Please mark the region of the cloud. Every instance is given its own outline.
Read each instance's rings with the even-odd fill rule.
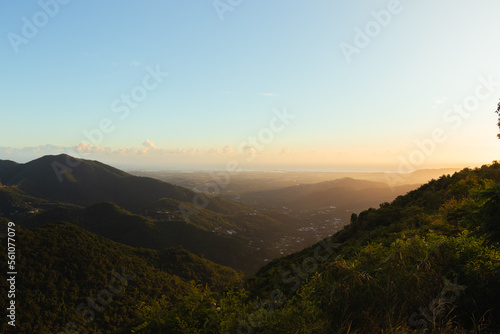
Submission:
[[[109,148],[105,147],[92,145],[85,142],[82,142],[77,145],[72,147],[71,149],[79,153],[110,153],[113,151]],[[69,148],[64,148],[64,152],[65,150],[67,152]]]
[[[79,145],[75,146],[75,150],[79,152],[89,152],[91,148],[92,145],[90,144],[84,143],[86,142],[81,142]]]
[[[146,140],[142,145],[146,147],[147,148],[155,149],[159,149],[159,147],[154,144],[154,143],[149,140]]]
[[[143,65],[142,63],[136,60],[135,60],[131,62],[130,61],[129,65],[134,66],[139,66]]]
[[[257,153],[257,149],[253,146],[248,144],[244,146],[243,145],[242,153],[246,154],[248,153],[255,154]]]
[[[56,155],[64,153],[77,158],[105,161],[109,161],[114,158],[133,161],[137,159],[151,159],[151,161],[159,161],[162,159],[174,159],[168,161],[185,161],[181,158],[191,159],[196,158],[196,160],[204,161],[207,159],[213,159],[209,161],[216,161],[217,159],[230,160],[238,159],[239,155],[257,154],[257,150],[254,146],[248,145],[244,146],[241,152],[237,150],[231,145],[207,148],[167,148],[161,147],[153,143],[151,140],[147,139],[139,147],[109,147],[97,146],[89,143],[83,142],[73,146],[49,145],[43,145],[19,148],[7,147],[0,146],[0,159],[8,159],[20,162],[26,162],[40,157],[46,155]],[[282,155],[290,151],[287,149],[283,149]],[[265,155],[261,151],[260,155]]]
[[[227,154],[231,154],[235,152],[234,148],[232,146],[228,145],[227,145],[223,148],[223,152]]]

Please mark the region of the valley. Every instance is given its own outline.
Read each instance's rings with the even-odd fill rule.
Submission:
[[[227,178],[223,193],[217,194],[199,191],[206,179],[218,174],[199,172],[182,173],[182,183],[176,178],[178,185],[151,177],[159,174],[133,175],[95,161],[80,160],[65,155],[47,156],[25,164],[2,162],[0,172],[0,181],[5,185],[0,191],[0,211],[4,217],[18,221],[21,226],[32,228],[58,221],[71,222],[91,232],[134,247],[143,247],[153,249],[180,246],[214,261],[243,271],[248,274],[253,273],[270,260],[299,251],[341,230],[350,220],[352,214],[393,199],[418,186],[405,185],[392,188],[381,182],[359,180],[346,177],[332,181],[284,186],[293,182],[319,180],[330,175],[310,173],[281,173],[272,189],[269,173],[244,173]],[[68,161],[79,161],[78,165],[71,174],[57,174],[53,167],[55,162],[61,165]],[[59,183],[59,175],[65,180]],[[227,249],[233,250],[228,257]]]
[[[319,304],[307,307],[308,312],[322,313],[322,319],[332,318],[326,309],[318,306],[328,302],[321,291],[344,275],[358,275],[358,269],[347,269],[339,257],[353,262],[358,257],[373,278],[381,276],[365,257],[380,253],[374,261],[395,279],[401,274],[385,264],[393,255],[395,243],[420,242],[421,238],[436,238],[435,233],[441,235],[451,247],[467,229],[483,233],[498,227],[477,223],[476,211],[495,222],[497,206],[485,211],[488,204],[473,194],[474,188],[494,196],[492,185],[500,179],[498,164],[439,176],[423,184],[389,185],[383,182],[346,176],[337,179],[320,181],[326,175],[281,173],[275,185],[271,186],[268,172],[234,175],[219,194],[200,191],[208,174],[200,172],[181,173],[166,183],[165,174],[141,173],[134,175],[95,161],[79,160],[79,167],[59,181],[51,168],[52,163],[74,158],[58,154],[22,164],[0,161],[0,222],[4,227],[11,220],[17,225],[19,268],[24,278],[17,283],[24,314],[42,313],[33,322],[23,324],[23,330],[32,332],[78,331],[84,333],[101,333],[133,330],[138,333],[159,333],[166,328],[179,328],[172,319],[183,319],[190,332],[196,332],[200,321],[206,321],[217,332],[225,332],[224,328],[272,327],[274,320],[297,329],[295,318],[314,324],[314,319],[294,309],[301,298],[315,299]],[[132,279],[112,294],[113,303],[102,300],[107,280],[117,275],[120,269]],[[280,301],[275,316],[263,316],[261,307],[253,301],[270,295]],[[215,309],[225,319],[223,323],[206,314]],[[500,263],[493,253],[482,253],[490,263]],[[89,310],[107,308],[104,318]],[[262,316],[258,323],[242,311]],[[460,269],[465,280],[474,280],[465,269]],[[401,295],[407,287],[398,286],[392,293]],[[350,293],[357,293],[351,283],[343,283]],[[419,245],[432,253],[434,243]],[[65,305],[57,316],[52,311],[57,305]],[[492,302],[479,293],[477,297],[488,305]],[[423,173],[416,172],[408,180],[418,180]],[[386,290],[373,287],[373,293],[383,295]],[[411,256],[412,250],[405,249],[400,257]],[[29,302],[38,298],[36,307]],[[426,261],[419,252],[418,261]],[[349,322],[357,318],[349,313]],[[438,174],[440,169],[424,175]],[[307,290],[311,283],[315,290]],[[237,313],[241,320],[233,320]]]

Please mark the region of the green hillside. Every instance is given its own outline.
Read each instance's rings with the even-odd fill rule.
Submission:
[[[178,208],[180,202],[169,199],[165,199],[148,206],[150,212],[154,212],[153,217],[145,216],[131,213],[111,202],[98,203],[85,208],[61,206],[34,215],[30,215],[18,221],[23,227],[32,228],[59,221],[70,222],[90,232],[129,246],[161,250],[165,248],[181,246],[189,251],[203,256],[212,261],[249,273],[254,273],[262,266],[264,258],[271,257],[272,252],[264,247],[258,251],[248,245],[247,237],[227,234],[228,229],[241,231],[237,221],[233,222],[224,216],[208,210],[200,209],[198,214],[191,216],[189,225],[184,221],[181,213]],[[263,217],[260,221],[267,222]],[[161,213],[156,213],[161,209]]]
[[[203,291],[204,287],[218,289],[241,281],[241,275],[229,268],[217,265],[179,248],[170,250],[157,251],[128,247],[90,233],[72,224],[64,223],[57,223],[30,230],[16,227],[17,270],[16,293],[17,316],[16,333],[60,333],[76,324],[81,333],[118,333],[136,323],[142,309],[154,304],[154,300],[160,300],[169,305],[176,305],[190,293]],[[2,239],[0,247],[3,262],[7,253],[5,239]],[[2,293],[0,298],[2,305],[6,305],[7,294]],[[7,323],[2,323],[0,332],[8,333]],[[3,291],[7,291],[7,282],[3,279],[0,284]],[[2,220],[2,230],[6,230],[5,221]]]
[[[352,216],[351,224],[334,236],[298,253],[273,261],[248,280],[245,289],[210,296],[217,302],[210,304],[198,298],[199,302],[193,303],[194,295],[190,298],[189,304],[183,303],[167,312],[157,311],[160,322],[151,321],[152,315],[142,318],[149,325],[139,332],[148,333],[387,333],[496,333],[500,331],[500,254],[498,250],[500,238],[500,165],[495,161],[492,165],[440,177],[389,203],[382,203],[378,209],[371,209]],[[185,313],[186,308],[193,309],[196,313]]]
[[[49,210],[58,207],[77,207],[74,205],[53,201],[51,201],[29,195],[21,190],[16,186],[0,186],[0,217],[5,217],[17,221],[25,219],[44,210]]]
[[[55,333],[71,321],[89,333],[362,333],[495,333],[500,331],[500,251],[500,163],[442,176],[392,201],[351,216],[351,223],[337,234],[299,252],[271,261],[237,289],[230,286],[241,281],[241,275],[231,269],[212,263],[208,259],[237,268],[256,270],[262,263],[263,256],[272,255],[270,244],[274,237],[301,223],[276,212],[260,212],[214,197],[215,211],[197,208],[193,204],[168,197],[146,203],[133,213],[111,202],[98,203],[85,207],[61,204],[52,199],[41,199],[27,193],[21,185],[1,187],[0,202],[5,210],[15,210],[22,229],[18,229],[19,269],[19,318],[25,332]],[[103,299],[102,291],[116,272],[123,267],[141,279],[130,282],[103,311],[86,312],[84,318],[75,311],[87,297]],[[325,182],[308,195],[318,194],[331,188]],[[186,221],[182,210],[197,210]],[[363,184],[356,181],[353,190],[358,191]],[[36,215],[27,210],[43,207]],[[7,162],[7,169],[19,166]],[[1,253],[6,254],[3,242]]]
[[[265,260],[280,255],[271,242],[285,232],[295,228],[287,224],[288,220],[276,220],[247,207],[219,197],[212,197],[150,178],[133,176],[120,170],[96,161],[77,159],[64,154],[55,156],[46,156],[21,165],[11,161],[0,161],[0,180],[4,186],[0,187],[0,215],[13,220],[26,227],[34,227],[58,221],[71,222],[91,232],[130,246],[157,249],[180,246],[216,262],[250,273],[256,272],[263,264]],[[200,207],[192,203],[197,198],[203,199]]]
[[[14,186],[31,196],[48,200],[87,206],[102,202],[112,202],[130,211],[137,211],[149,204],[163,198],[168,198],[188,203],[193,203],[196,193],[188,189],[151,178],[134,176],[111,166],[92,160],[78,159],[65,154],[54,156],[48,155],[24,164],[20,164],[6,160],[0,160],[0,185]],[[205,196],[199,203],[205,208],[212,211],[225,214],[248,210],[248,208],[236,203],[220,198],[214,198]]]
[[[16,186],[33,196],[85,206],[107,201],[113,202],[129,210],[136,210],[149,203],[160,198],[167,197],[190,202],[195,194],[190,190],[150,178],[133,176],[120,170],[96,161],[77,159],[64,154],[55,156],[46,156],[24,164],[13,164],[9,162],[3,162],[0,166],[6,166],[0,169],[0,182],[5,185]]]

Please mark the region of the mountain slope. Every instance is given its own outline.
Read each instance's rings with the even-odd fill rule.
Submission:
[[[77,206],[65,203],[51,201],[29,195],[15,186],[0,186],[0,217],[5,217],[17,221],[24,219],[41,211],[51,209],[55,207],[77,207]]]
[[[325,315],[331,319],[331,325],[335,328],[347,319],[339,316],[341,312],[351,312],[349,321],[363,332],[369,330],[362,325],[370,321],[382,321],[354,315],[362,310],[374,318],[382,310],[388,313],[398,309],[400,321],[420,329],[447,325],[440,321],[433,324],[419,309],[437,301],[436,297],[446,288],[447,280],[468,288],[462,295],[463,299],[453,305],[460,309],[453,313],[462,326],[470,326],[471,316],[484,321],[481,326],[491,323],[493,327],[499,329],[500,310],[497,301],[500,296],[500,256],[498,239],[492,239],[500,228],[500,201],[497,193],[489,191],[497,188],[500,183],[500,165],[496,163],[475,170],[465,169],[451,176],[443,176],[426,184],[404,196],[397,197],[392,203],[381,204],[379,209],[371,209],[354,216],[351,224],[333,237],[300,252],[275,261],[264,267],[250,282],[251,290],[258,295],[277,288],[293,297],[297,282],[301,286],[314,276],[315,271],[322,273],[314,284],[319,291],[331,288],[340,292],[330,301],[338,305]],[[324,244],[340,246],[330,248],[331,253],[326,260],[318,261],[317,249],[325,249]],[[394,295],[386,306],[378,305],[375,299],[385,295]],[[305,264],[312,259],[319,266],[313,271],[304,270]],[[485,211],[486,204],[495,200],[496,211]],[[294,270],[294,266],[302,269],[301,276]],[[483,193],[493,194],[487,201]],[[384,286],[388,281],[395,282],[392,286]],[[496,223],[485,226],[492,218]],[[321,302],[329,304],[324,297]],[[439,315],[443,318],[444,308]],[[363,297],[366,292],[370,298]],[[415,291],[412,295],[406,291]],[[358,279],[360,286],[354,282]]]
[[[16,162],[9,160],[0,160],[0,173],[2,173],[2,172],[10,169],[18,165]]]
[[[273,190],[246,194],[241,197],[243,201],[265,205],[271,203],[275,203],[286,206],[295,210],[306,210],[326,208],[330,206],[334,206],[354,212],[378,205],[380,203],[390,200],[411,190],[416,188],[416,185],[410,185],[400,186],[392,188],[385,183],[353,179],[351,178],[344,178],[336,180],[323,182],[312,184],[305,184]]]
[[[136,211],[153,202],[163,198],[175,199],[181,202],[192,203],[197,197],[197,193],[185,188],[177,186],[152,178],[135,176],[100,162],[74,158],[65,154],[54,156],[45,156],[24,164],[18,164],[12,161],[0,160],[0,185],[14,186],[32,196],[52,201],[66,202],[82,206],[87,206],[102,202],[113,202],[130,211]],[[224,214],[248,210],[247,208],[239,204],[221,198],[206,196],[199,202],[205,209]]]
[[[46,156],[24,164],[13,164],[4,162],[0,165],[8,165],[0,170],[0,181],[5,185],[16,185],[22,190],[32,195],[47,199],[67,202],[85,206],[106,201],[111,201],[129,210],[136,210],[149,203],[160,198],[167,197],[185,201],[192,201],[194,193],[184,188],[176,186],[157,180],[145,177],[137,177],[96,161],[77,159],[63,154],[55,156]],[[71,169],[68,165],[68,161],[79,165]],[[66,166],[67,170],[59,166]]]
[[[192,223],[186,223],[178,209],[179,202],[171,199],[163,199],[158,203],[169,203],[169,212],[167,217],[160,215],[153,218],[131,213],[111,202],[105,202],[92,205],[86,208],[62,206],[47,210],[35,215],[28,216],[17,222],[25,228],[34,228],[57,222],[68,222],[76,225],[88,231],[132,247],[140,247],[159,250],[171,247],[181,246],[193,253],[202,255],[212,261],[249,273],[253,273],[259,269],[264,259],[272,257],[271,250],[264,247],[258,250],[248,244],[248,236],[233,235],[226,233],[227,229],[237,229],[236,223],[226,219],[220,215],[208,210],[201,210],[199,214],[190,217]],[[155,213],[158,208],[165,210],[165,206],[153,206]],[[214,232],[211,226],[221,229]],[[268,221],[260,219],[259,222]]]
[[[60,221],[71,222],[91,232],[134,247],[145,247],[153,249],[162,249],[166,247],[182,246],[192,252],[202,254],[211,260],[249,273],[254,272],[268,259],[279,255],[279,251],[272,242],[292,228],[286,219],[278,220],[244,206],[225,199],[195,193],[187,189],[146,177],[137,177],[96,161],[76,159],[65,155],[43,157],[25,164],[4,161],[0,162],[0,179],[5,186],[0,187],[0,215],[12,219],[26,227],[34,227]],[[194,199],[203,199],[203,208],[193,204]]]
[[[120,329],[130,327],[138,320],[140,304],[151,305],[153,299],[162,299],[173,306],[191,292],[199,290],[186,280],[194,280],[196,284],[207,284],[212,287],[219,288],[220,282],[239,283],[242,277],[232,269],[211,263],[184,250],[166,250],[161,253],[150,250],[129,247],[92,234],[72,224],[58,223],[31,230],[16,227],[17,270],[19,274],[16,283],[16,303],[17,307],[16,332],[31,333],[62,333],[69,322],[74,322],[83,333],[95,333],[120,332]],[[180,253],[191,261],[182,262],[172,261],[164,255]],[[0,246],[2,261],[6,260],[6,246],[2,239]],[[7,293],[0,295],[1,305],[6,305]],[[7,291],[7,282],[4,278],[0,284],[3,291]],[[7,333],[8,325],[3,321],[0,332]],[[92,298],[95,306],[91,309],[86,298]],[[183,278],[178,277],[175,273],[183,273]],[[2,231],[7,227],[2,223]]]
[[[297,253],[272,261],[247,281],[246,289],[220,294],[218,302],[222,309],[217,317],[211,317],[212,307],[201,302],[189,307],[197,309],[196,315],[182,315],[183,306],[173,308],[162,317],[163,324],[155,322],[156,327],[151,325],[152,316],[142,318],[153,328],[168,332],[180,330],[171,320],[178,318],[188,325],[186,332],[210,333],[204,328],[210,328],[211,332],[280,333],[399,333],[427,332],[432,333],[500,333],[500,193],[500,164],[496,163],[473,170],[465,169],[451,176],[445,175],[387,203],[352,216],[351,224],[335,235]]]

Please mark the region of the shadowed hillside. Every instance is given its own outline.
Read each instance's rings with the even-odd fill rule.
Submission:
[[[58,223],[30,230],[17,227],[17,244],[18,256],[17,269],[19,273],[16,285],[16,305],[18,305],[17,333],[62,333],[70,322],[74,322],[81,333],[100,333],[117,332],[134,324],[139,316],[139,305],[150,304],[153,299],[161,299],[173,306],[178,303],[190,293],[203,290],[195,284],[218,289],[226,285],[240,282],[242,275],[229,268],[217,265],[179,248],[160,252],[129,247],[90,233],[72,224]],[[0,248],[4,262],[7,252],[3,238]],[[0,284],[3,291],[7,291],[7,282],[4,278]],[[4,321],[0,331],[6,334],[8,326]],[[5,306],[7,293],[1,295],[0,299]],[[90,297],[95,304],[87,304]],[[178,256],[182,256],[182,261],[175,260]],[[91,305],[96,305],[91,313]],[[2,230],[6,227],[2,222]]]
[[[336,180],[323,182],[312,184],[304,184],[273,190],[246,194],[242,196],[242,200],[249,203],[257,203],[264,206],[275,205],[280,205],[285,206],[294,210],[307,210],[327,208],[333,206],[354,212],[366,209],[368,208],[393,199],[399,195],[405,194],[409,191],[419,187],[416,185],[409,185],[399,186],[392,188],[385,183],[353,179],[351,178],[343,178]]]
[[[216,298],[221,310],[216,317],[212,315],[213,307],[203,301],[189,307],[198,309],[197,315],[183,315],[181,307],[175,307],[168,312],[157,312],[164,324],[144,318],[148,325],[140,333],[176,332],[181,328],[175,324],[167,325],[177,316],[187,324],[186,332],[193,333],[233,332],[254,333],[498,333],[500,329],[498,301],[500,297],[500,164],[496,163],[473,170],[465,169],[453,175],[444,175],[389,203],[382,203],[378,209],[370,209],[353,216],[351,223],[340,232],[302,251],[273,261],[247,280],[246,289],[219,294]]]

